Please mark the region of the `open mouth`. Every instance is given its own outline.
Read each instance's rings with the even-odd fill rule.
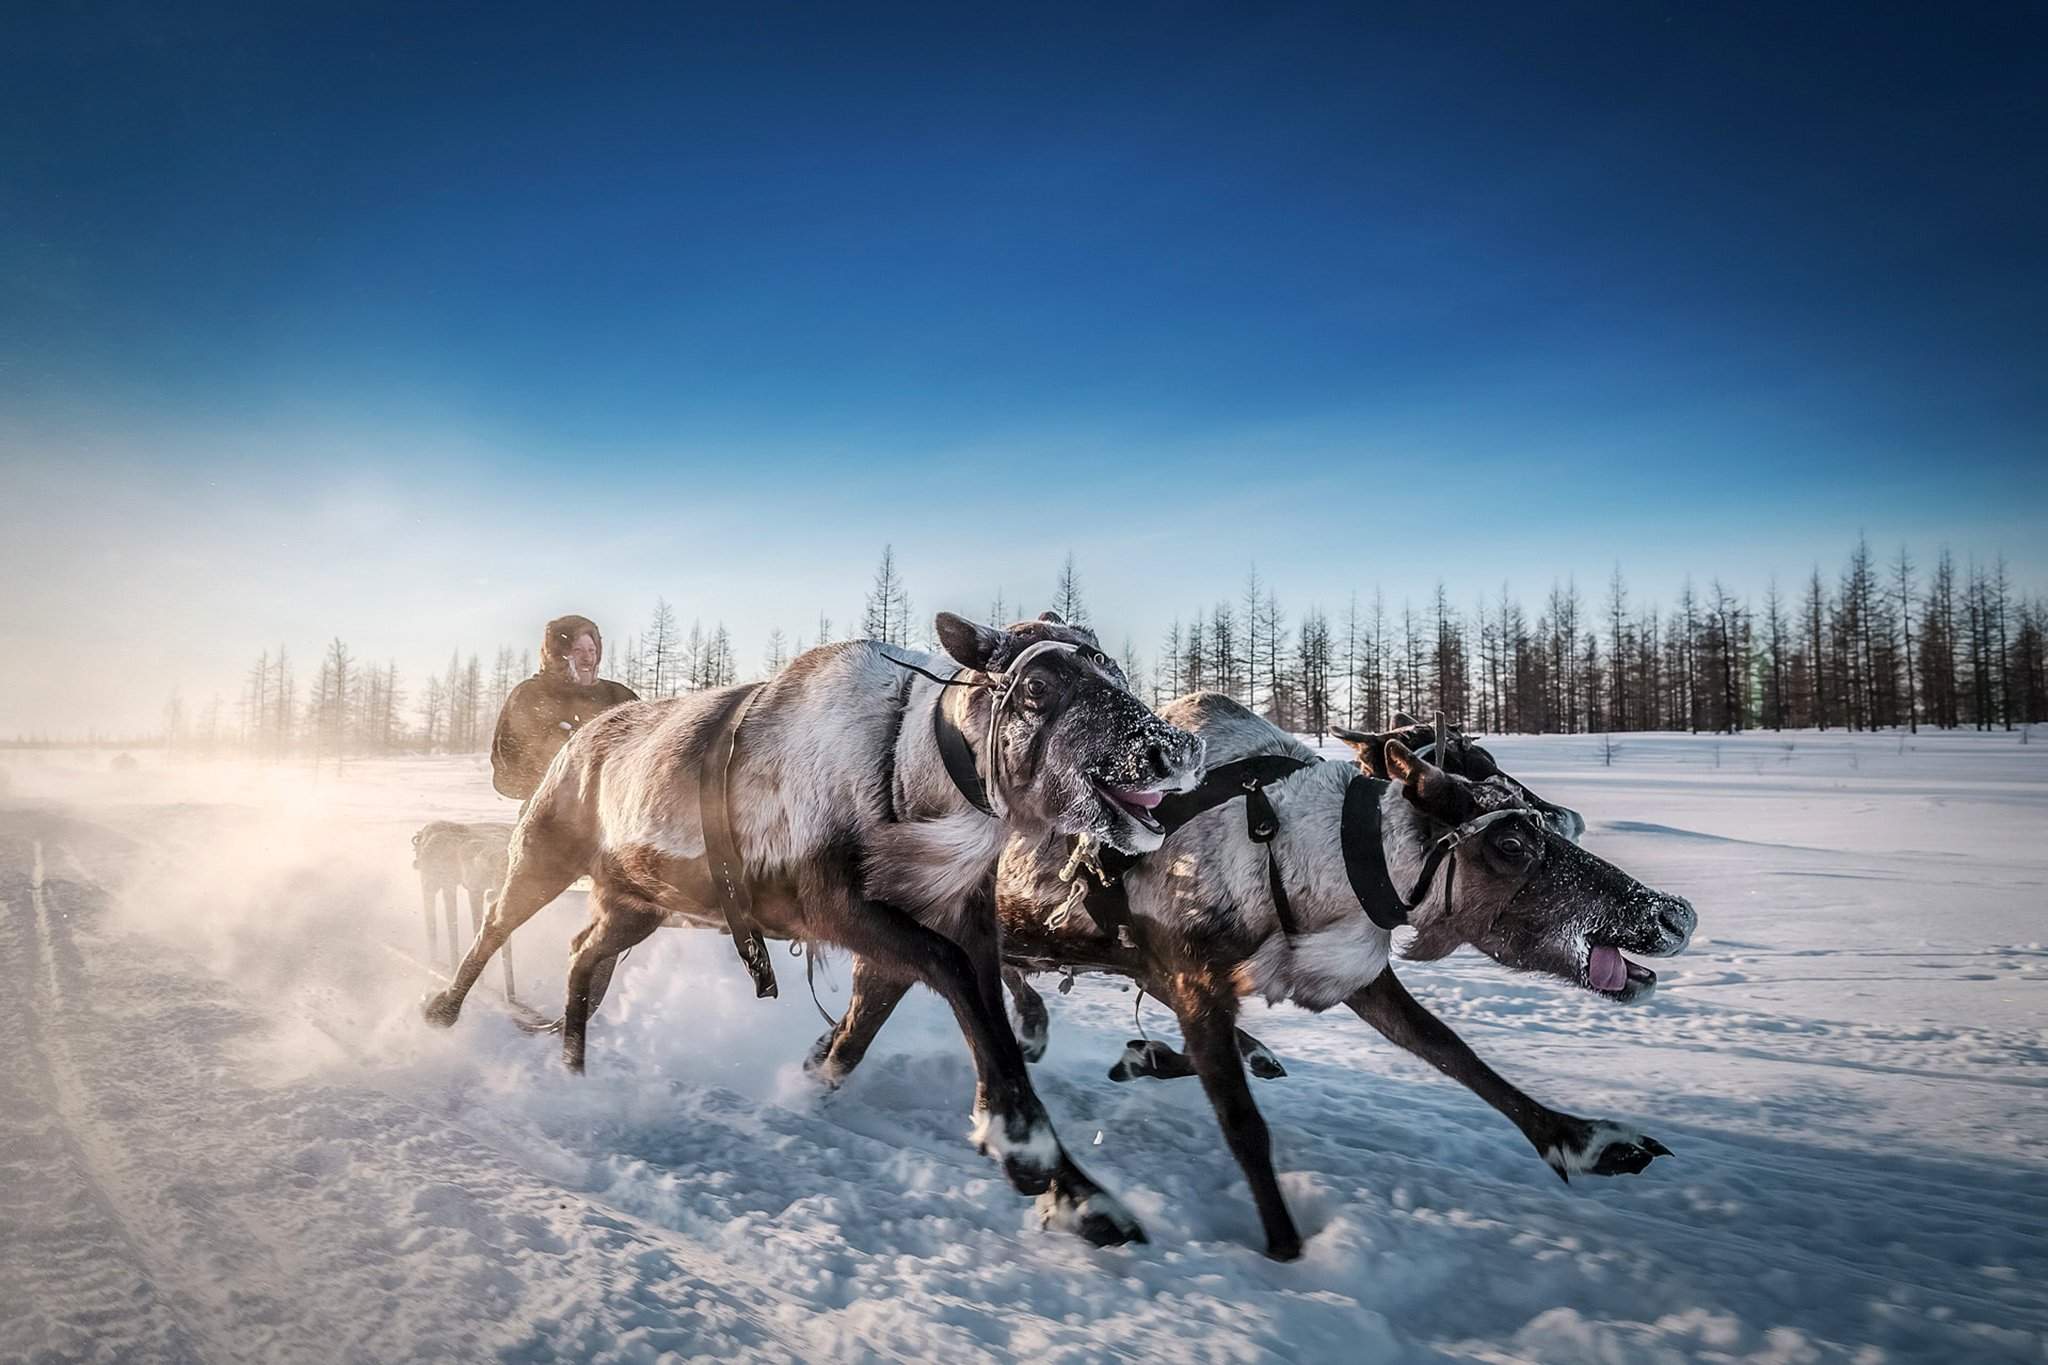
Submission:
[[[1627,958],[1616,948],[1604,944],[1590,947],[1584,969],[1584,983],[1590,990],[1616,998],[1634,998],[1653,988],[1658,980],[1655,972]]]
[[[1163,827],[1152,813],[1163,798],[1163,791],[1122,787],[1096,780],[1093,785],[1099,799],[1106,805],[1129,818],[1140,827],[1152,833],[1164,834]]]

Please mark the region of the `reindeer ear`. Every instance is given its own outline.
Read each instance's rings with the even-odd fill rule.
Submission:
[[[1468,816],[1472,805],[1470,796],[1456,780],[1435,764],[1418,757],[1398,739],[1388,739],[1383,752],[1387,779],[1402,783],[1405,797],[1420,810],[1441,823],[1454,825],[1462,823]]]
[[[1002,632],[967,620],[950,612],[939,612],[935,619],[935,630],[939,643],[946,654],[966,668],[986,671],[1004,637]]]
[[[1384,737],[1380,735],[1333,726],[1331,733],[1338,739],[1354,750],[1359,768],[1365,775],[1383,778],[1387,776],[1382,753]]]
[[[1041,622],[1061,625],[1066,624],[1064,618],[1055,611],[1048,610],[1041,613],[1037,619]]]
[[[1391,721],[1391,728],[1398,729],[1413,727],[1418,724],[1415,718],[1402,711],[1397,710],[1393,714]]]

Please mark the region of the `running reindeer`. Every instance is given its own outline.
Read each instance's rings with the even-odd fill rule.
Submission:
[[[1353,749],[1358,767],[1367,776],[1390,781],[1385,759],[1386,744],[1397,741],[1420,758],[1427,758],[1456,775],[1482,782],[1492,780],[1507,784],[1558,834],[1576,844],[1585,832],[1585,821],[1577,811],[1546,801],[1499,768],[1491,753],[1457,728],[1449,727],[1442,747],[1438,745],[1434,726],[1396,711],[1389,730],[1371,733],[1334,726],[1330,734]],[[1184,1054],[1155,1039],[1134,1039],[1109,1071],[1109,1079],[1121,1082],[1140,1078],[1171,1079],[1195,1076],[1194,1066]],[[1005,968],[1005,979],[1018,1013],[1019,1039],[1030,1062],[1041,1060],[1048,1042],[1049,1015],[1043,1001],[1017,966]],[[1276,1079],[1287,1075],[1279,1057],[1246,1030],[1238,1028],[1235,1037],[1246,1068],[1255,1079]]]
[[[1195,793],[1166,798],[1154,813],[1170,831],[1160,854],[1140,859],[1105,857],[1115,883],[1076,887],[1071,856],[1056,838],[1020,832],[1005,851],[998,879],[1006,960],[1024,971],[1075,969],[1122,974],[1170,1005],[1180,1019],[1191,1069],[1202,1081],[1260,1212],[1271,1257],[1293,1259],[1302,1243],[1274,1176],[1268,1130],[1249,1091],[1235,1023],[1241,997],[1257,995],[1319,1011],[1341,1002],[1389,1038],[1468,1087],[1513,1122],[1558,1175],[1637,1173],[1668,1149],[1634,1129],[1552,1110],[1505,1081],[1405,990],[1389,966],[1393,927],[1413,926],[1407,957],[1430,961],[1468,943],[1509,968],[1544,972],[1618,1002],[1641,1000],[1655,988],[1656,973],[1622,955],[1669,956],[1685,948],[1697,921],[1687,901],[1646,888],[1566,837],[1583,824],[1496,771],[1477,781],[1445,770],[1393,739],[1376,746],[1389,782],[1366,775],[1351,764],[1320,761],[1305,746],[1228,698],[1204,692],[1169,703],[1159,714],[1205,740],[1213,766]],[[862,962],[845,1017],[813,1050],[813,1065],[835,1085],[862,1057],[903,990]]]
[[[1068,1157],[1036,1095],[1002,1002],[994,871],[1008,833],[1084,836],[1134,857],[1157,848],[1164,834],[1151,812],[1168,793],[1193,790],[1202,774],[1202,741],[1159,720],[1134,697],[1092,633],[1048,615],[998,631],[942,612],[935,625],[948,660],[865,641],[811,649],[767,683],[609,709],[579,730],[556,758],[517,823],[506,884],[449,989],[427,1000],[427,1019],[450,1026],[484,965],[512,931],[584,872],[592,875],[591,921],[574,939],[562,1029],[565,1063],[583,1069],[587,1020],[599,972],[675,913],[700,920],[722,913],[762,995],[775,992],[765,936],[841,945],[891,983],[922,982],[947,999],[966,1037],[978,1076],[972,1137],[1021,1193],[1040,1194],[1043,1217],[1103,1245],[1144,1239],[1135,1220]]]

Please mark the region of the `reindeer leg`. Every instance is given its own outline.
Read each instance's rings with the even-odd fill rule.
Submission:
[[[837,1088],[866,1055],[868,1048],[909,988],[911,981],[888,973],[864,955],[854,960],[849,1001],[838,1025],[818,1038],[804,1064],[804,1069],[829,1088]]]
[[[1023,1101],[1040,1116],[1045,1135],[1052,1140],[1055,1158],[1050,1167],[1050,1180],[1038,1206],[1042,1224],[1074,1231],[1098,1246],[1146,1240],[1134,1216],[1073,1161],[1058,1140],[1031,1086],[1022,1045],[1016,1041],[1005,1010],[999,924],[991,886],[970,901],[958,923],[957,940],[971,963],[987,1012],[1009,1038],[1017,1056],[1016,1083]]]
[[[1245,1174],[1265,1230],[1268,1255],[1277,1260],[1293,1260],[1299,1257],[1303,1244],[1282,1196],[1272,1164],[1270,1133],[1252,1097],[1236,1040],[1235,1001],[1225,992],[1186,992],[1175,1002],[1192,1063],[1215,1110],[1227,1142]]]
[[[590,988],[590,1010],[592,1014],[596,1012],[607,994],[616,970],[627,955],[625,951],[616,956],[605,959],[599,963],[594,973]]]
[[[503,894],[488,905],[482,928],[461,961],[448,988],[427,998],[422,1009],[427,1022],[444,1027],[454,1025],[463,1003],[491,956],[502,948],[513,931],[562,893],[588,866],[591,851],[584,840],[551,819],[530,824],[524,817],[515,836],[513,853]],[[508,997],[511,983],[508,959],[507,970]]]
[[[562,1021],[563,1059],[569,1070],[580,1075],[584,1071],[587,1024],[592,1005],[592,983],[600,966],[614,962],[619,954],[647,938],[664,922],[665,912],[653,902],[600,881],[592,896],[593,920],[576,936],[568,970],[567,993]]]
[[[1149,1039],[1132,1039],[1107,1074],[1112,1081],[1124,1082],[1140,1078],[1167,1080],[1198,1075],[1198,1069],[1188,1056],[1163,1042]],[[1273,1080],[1287,1074],[1275,1056],[1264,1044],[1242,1029],[1233,1028],[1235,1048],[1253,1077]],[[1147,983],[1144,988],[1154,996],[1167,997]]]
[[[1515,1124],[1562,1180],[1576,1173],[1611,1175],[1640,1173],[1656,1157],[1672,1155],[1661,1143],[1634,1130],[1609,1122],[1583,1119],[1554,1110],[1525,1094],[1490,1068],[1451,1029],[1412,997],[1389,968],[1345,1001],[1352,1010],[1391,1041],[1408,1050],[1470,1090]]]
[[[1136,1220],[1081,1170],[1066,1152],[1030,1082],[1027,1066],[1004,1011],[992,886],[977,891],[961,917],[963,943],[943,936],[892,905],[866,900],[839,925],[846,945],[891,975],[915,977],[939,993],[954,1011],[975,1063],[978,1079],[973,1138],[983,1151],[998,1158],[1012,1186],[1025,1194],[1040,1194],[1043,1221],[1072,1229],[1098,1246],[1145,1240]]]
[[[1045,1055],[1049,1040],[1049,1015],[1043,1000],[1019,969],[1005,965],[1002,970],[1002,977],[1016,1009],[1016,1033],[1027,1062],[1036,1063]]]

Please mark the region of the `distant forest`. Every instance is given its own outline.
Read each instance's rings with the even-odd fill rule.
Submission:
[[[1924,575],[1905,549],[1881,564],[1861,541],[1832,579],[1818,571],[1788,590],[1773,582],[1759,601],[1688,581],[1670,606],[1635,602],[1619,567],[1592,603],[1574,581],[1553,585],[1533,613],[1509,590],[1461,609],[1440,586],[1424,606],[1349,593],[1339,615],[1311,605],[1292,618],[1254,568],[1238,596],[1175,618],[1146,660],[1128,637],[1118,652],[1136,690],[1155,703],[1201,688],[1225,692],[1292,731],[1321,734],[1334,725],[1372,729],[1397,709],[1424,714],[1440,707],[1474,732],[1556,733],[1650,730],[1733,732],[1752,729],[2007,728],[2048,720],[2048,598],[2016,592],[2002,557],[1960,566],[1945,548]],[[394,664],[366,664],[335,638],[304,680],[283,645],[250,663],[241,695],[193,710],[174,692],[157,736],[120,741],[284,757],[484,751],[506,694],[533,669],[532,655],[501,646],[487,669],[477,654],[452,653],[446,668],[408,690]],[[773,675],[807,647],[807,636],[771,629],[758,667],[741,668],[725,624],[681,626],[672,604],[658,598],[644,627],[609,651],[602,671],[652,699]],[[822,613],[808,630],[808,643],[867,638],[921,645],[931,622],[916,618],[893,548],[885,547],[855,625],[841,637]],[[999,622],[1050,608],[1078,624],[1091,619],[1073,554],[1067,554],[1049,603],[990,602],[985,617]],[[15,745],[57,742],[21,736]]]

